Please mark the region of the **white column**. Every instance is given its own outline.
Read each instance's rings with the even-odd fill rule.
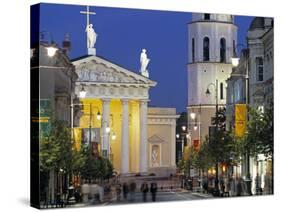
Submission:
[[[103,103],[102,106],[102,133],[103,137],[102,142],[102,156],[104,156],[108,157],[110,155],[108,155],[110,150],[109,141],[109,133],[106,132],[106,127],[110,127],[110,122],[109,118],[110,112],[110,99],[103,99],[102,102]]]
[[[123,99],[122,102],[122,134],[121,153],[121,174],[124,174],[129,173],[129,114],[128,101],[127,99]]]
[[[148,162],[147,157],[148,159],[147,142],[147,100],[141,100],[140,103],[140,158],[139,171],[140,173],[144,173],[148,172]]]

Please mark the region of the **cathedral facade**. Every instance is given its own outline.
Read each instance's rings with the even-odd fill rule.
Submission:
[[[176,169],[175,158],[175,131],[177,115],[175,108],[170,108],[148,107],[149,100],[149,90],[158,83],[146,77],[124,68],[96,55],[87,55],[72,61],[76,71],[78,78],[75,83],[75,93],[78,97],[83,89],[85,96],[79,99],[79,103],[82,107],[82,112],[76,120],[74,128],[74,140],[78,148],[82,145],[89,145],[92,149],[93,154],[97,154],[110,159],[116,172],[124,176],[133,176],[136,174],[145,175],[154,173],[157,176],[168,176],[175,173]]]

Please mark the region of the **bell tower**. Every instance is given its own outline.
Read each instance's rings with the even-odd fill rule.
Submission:
[[[233,56],[237,42],[237,27],[234,23],[234,17],[231,15],[203,13],[192,13],[192,20],[188,25],[188,63],[187,67],[188,85],[188,104],[187,108],[189,132],[191,133],[191,143],[188,145],[198,145],[205,140],[205,138],[209,133],[209,127],[211,124],[211,117],[215,117],[216,98],[219,106],[224,106],[226,103],[226,79],[229,77],[232,70],[231,57]],[[211,93],[207,96],[206,94],[207,87]],[[217,89],[217,99],[216,96],[216,87]]]

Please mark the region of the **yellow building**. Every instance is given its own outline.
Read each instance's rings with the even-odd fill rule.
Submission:
[[[90,55],[85,57],[79,58],[73,61],[77,73],[79,77],[75,84],[75,94],[79,97],[80,91],[84,90],[86,94],[84,98],[80,98],[80,103],[82,105],[82,114],[77,118],[78,122],[77,126],[74,131],[76,144],[79,146],[82,142],[92,142],[94,150],[100,154],[111,159],[115,170],[119,173],[123,174],[157,172],[157,167],[160,175],[169,172],[175,172],[175,124],[177,116],[175,109],[148,109],[149,95],[149,89],[157,84],[148,78],[134,72],[125,69],[104,59],[94,55]],[[160,138],[162,133],[163,135],[165,139]],[[150,125],[152,130],[147,129]],[[152,111],[148,116],[149,110]]]

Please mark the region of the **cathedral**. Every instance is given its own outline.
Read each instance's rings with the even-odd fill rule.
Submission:
[[[198,146],[205,140],[212,128],[208,127],[212,125],[211,120],[215,115],[216,104],[219,106],[225,106],[226,102],[226,80],[230,75],[232,70],[231,57],[235,54],[237,42],[237,27],[234,23],[234,17],[231,15],[200,13],[192,13],[192,20],[188,25],[188,59],[187,72],[188,82],[187,86],[188,92],[188,104],[187,108],[188,116],[188,125],[191,138],[189,145]]]
[[[74,138],[75,142],[78,147],[82,144],[90,145],[94,154],[98,154],[109,158],[112,162],[116,172],[124,176],[133,176],[136,174],[144,175],[151,174],[158,176],[169,176],[176,172],[175,155],[175,137],[176,120],[178,116],[175,108],[169,108],[149,107],[149,91],[158,84],[149,78],[148,65],[150,61],[145,49],[140,50],[140,72],[135,72],[127,69],[98,55],[94,45],[97,40],[97,36],[88,16],[92,13],[87,10],[87,24],[86,29],[87,39],[88,55],[71,60],[75,68],[78,78],[75,82],[75,95],[79,97],[82,113],[77,116],[74,115]]]

